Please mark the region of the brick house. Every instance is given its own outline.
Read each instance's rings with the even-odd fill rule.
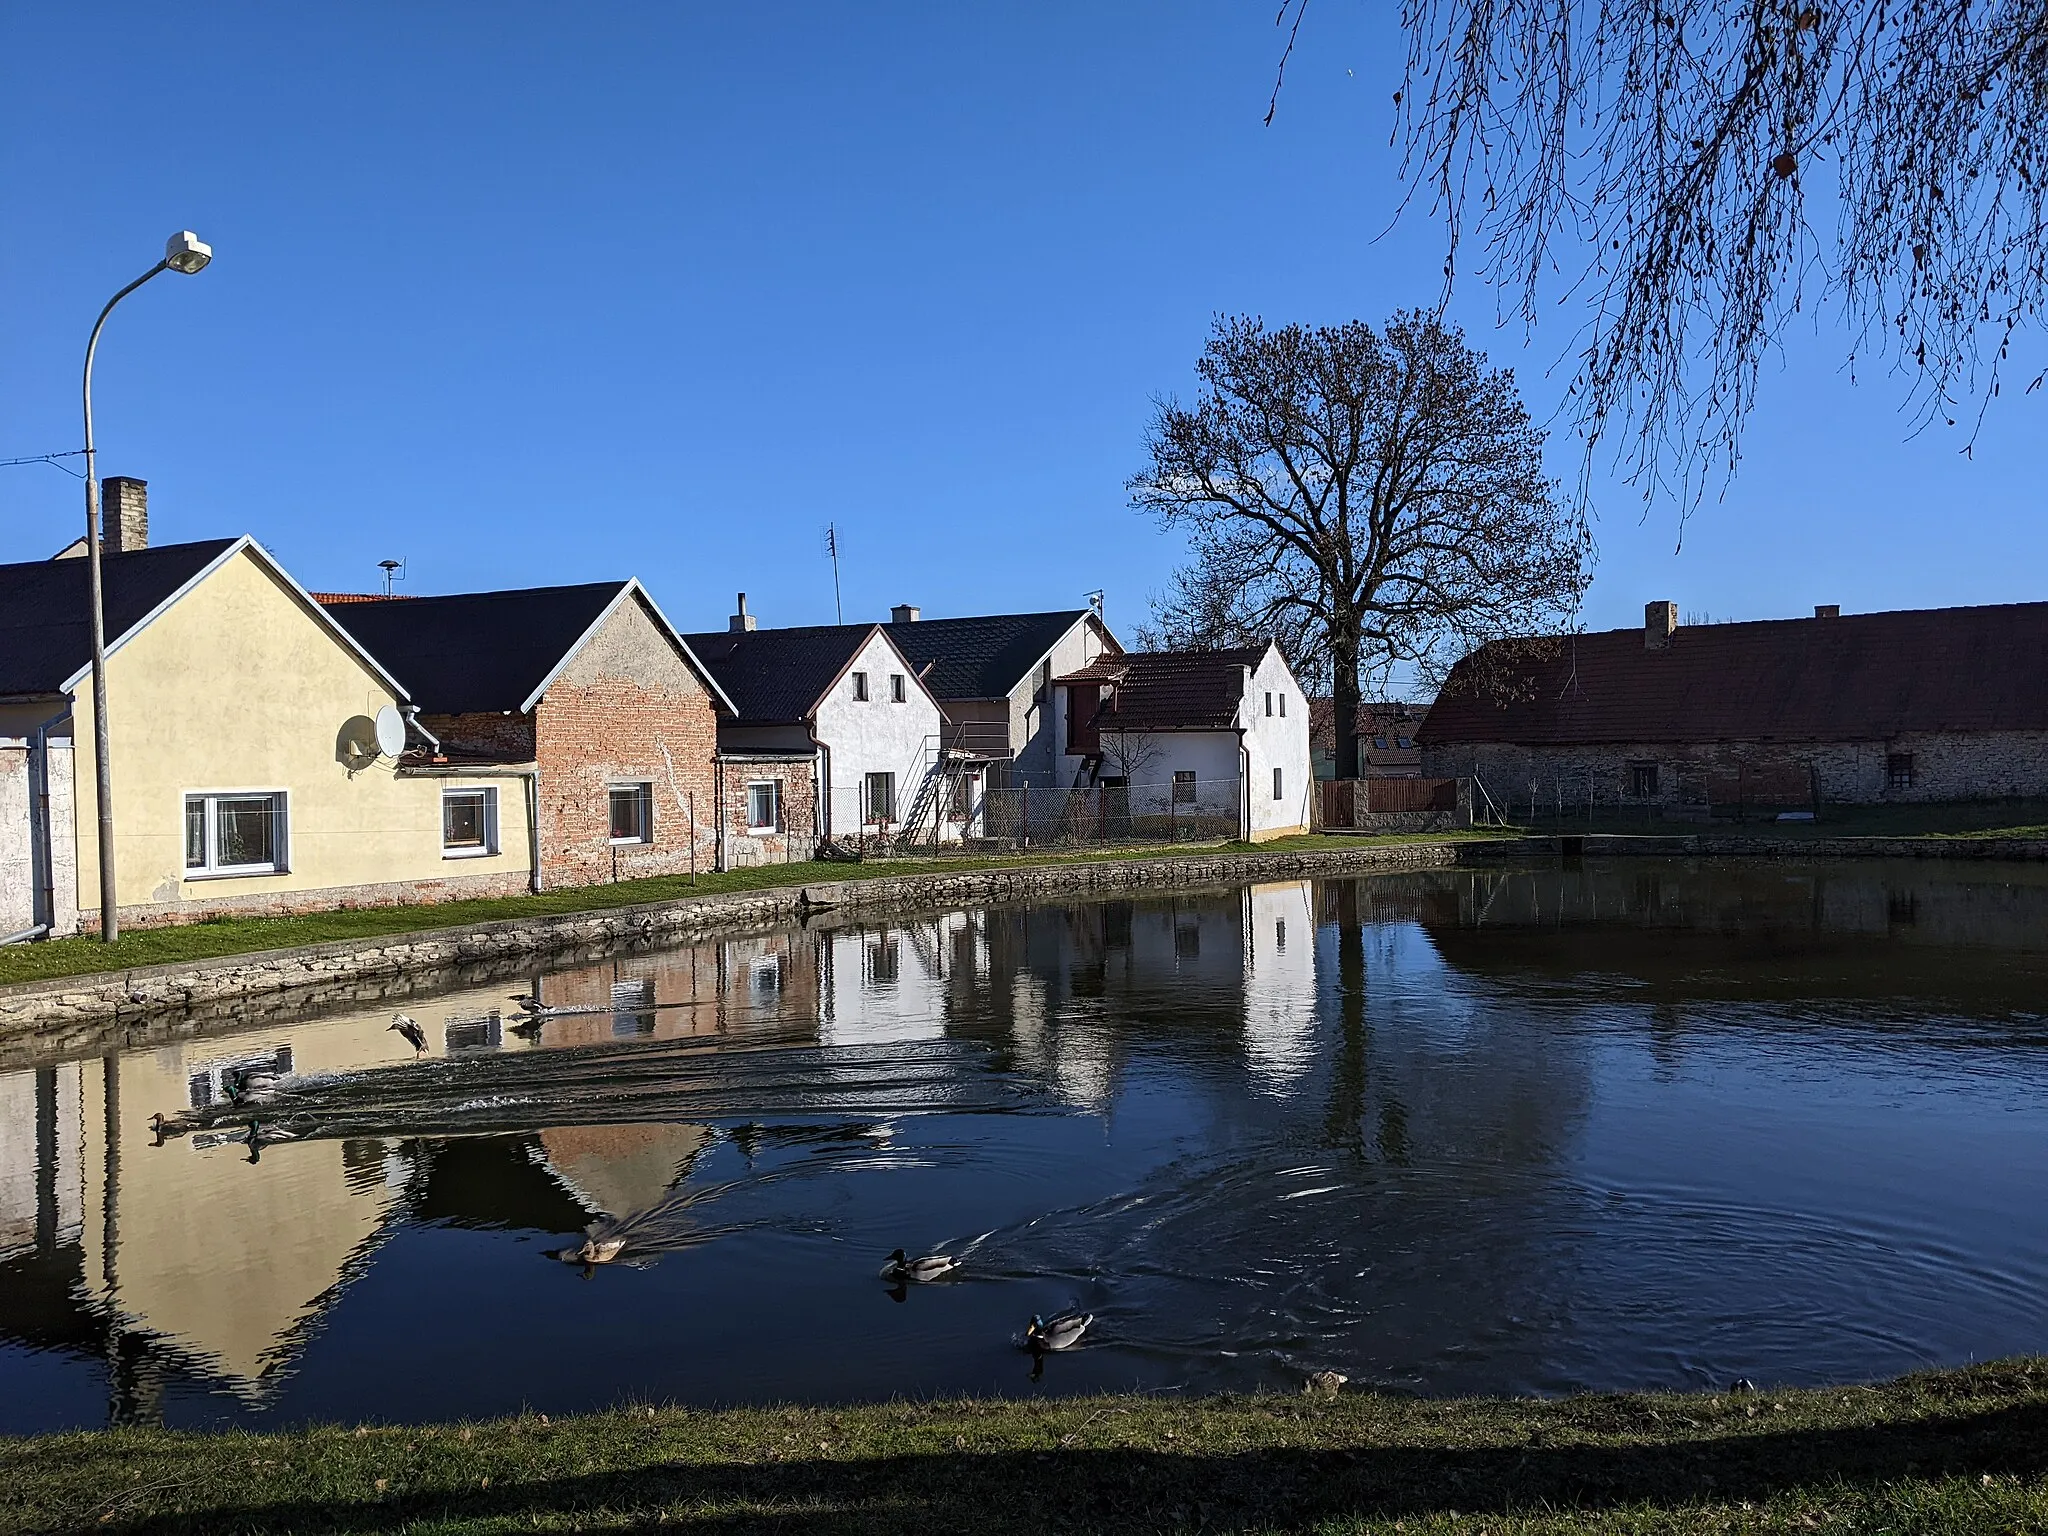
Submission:
[[[718,717],[731,703],[635,579],[559,587],[366,601],[326,593],[323,607],[370,654],[404,682],[416,708],[414,723],[433,744],[410,753],[401,771],[461,782],[467,775],[511,769],[530,777],[540,884],[566,886],[722,867],[727,825],[719,813]]]
[[[1806,619],[1678,626],[1676,604],[1649,603],[1644,628],[1491,644],[1459,662],[1418,734],[1425,776],[1474,776],[1504,805],[1546,801],[1655,809],[1667,815],[1701,817],[1748,808],[1797,809],[1826,804],[1962,801],[2048,794],[2048,602],[1844,615],[1830,605]]]

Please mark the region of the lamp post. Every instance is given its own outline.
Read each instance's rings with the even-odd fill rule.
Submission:
[[[120,301],[162,272],[197,273],[212,260],[212,249],[189,231],[180,231],[167,241],[163,260],[114,295],[100,313],[91,332],[85,354],[82,385],[86,502],[86,536],[91,610],[92,678],[100,898],[100,937],[109,944],[118,938],[109,736],[105,676],[104,594],[100,529],[100,492],[96,472],[91,389],[93,365],[101,329]]]

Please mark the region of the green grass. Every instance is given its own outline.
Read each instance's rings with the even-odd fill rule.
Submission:
[[[1476,1533],[2008,1532],[2048,1530],[2048,1361],[2021,1360],[1864,1387],[1736,1395],[1584,1396],[1554,1401],[1262,1396],[1193,1401],[1148,1397],[704,1411],[641,1407],[551,1422],[538,1415],[471,1425],[208,1435],[135,1429],[0,1442],[0,1529],[20,1531],[463,1533],[681,1528],[731,1533],[1121,1531],[1179,1530]]]
[[[1354,847],[1360,839],[1310,836],[1257,845],[1226,843],[920,859],[891,859],[852,864],[814,862],[766,865],[698,876],[674,875],[512,897],[355,908],[290,916],[209,919],[189,924],[126,928],[112,947],[86,936],[0,948],[0,985],[108,972],[336,941],[372,938],[534,916],[602,911],[640,903],[773,887],[911,874],[1137,858],[1167,858],[1191,853],[1289,851]],[[1432,841],[1475,834],[1388,836],[1373,842]]]

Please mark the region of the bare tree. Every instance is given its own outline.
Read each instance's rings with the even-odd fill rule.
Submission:
[[[1356,719],[1363,673],[1381,683],[1404,665],[1434,685],[1464,650],[1571,614],[1589,581],[1592,547],[1584,515],[1559,501],[1541,459],[1544,433],[1531,423],[1508,370],[1492,369],[1455,329],[1429,315],[1403,311],[1378,334],[1365,323],[1269,329],[1257,318],[1220,317],[1196,369],[1203,393],[1194,405],[1163,401],[1147,436],[1150,464],[1128,483],[1134,504],[1188,537],[1194,557],[1156,608],[1151,638],[1184,645],[1244,645],[1276,636],[1302,676],[1328,678],[1334,703],[1339,777],[1357,777]]]
[[[1533,325],[1542,289],[1558,278],[1587,313],[1571,401],[1588,454],[1608,435],[1646,497],[1672,491],[1685,509],[1734,470],[1760,367],[1795,313],[1829,307],[1848,324],[1851,372],[1869,355],[1903,373],[1921,423],[1983,417],[2015,344],[2037,335],[2048,272],[2048,0],[1403,0],[1410,49],[1404,87],[1394,96],[1412,196],[1425,188],[1449,224],[1448,282],[1466,245],[1477,244],[1484,273]],[[1308,0],[1284,0],[1280,14],[1291,51]]]
[[[1148,731],[1131,729],[1109,721],[1101,725],[1098,737],[1104,764],[1113,765],[1115,774],[1129,783],[1135,783],[1145,768],[1160,758],[1163,748],[1156,735]]]

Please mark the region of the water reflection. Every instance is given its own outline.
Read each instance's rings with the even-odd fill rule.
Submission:
[[[2039,1001],[2048,968],[2048,885],[2031,869],[1611,864],[1264,885],[1154,899],[994,906],[887,925],[829,922],[607,959],[406,1001],[428,1038],[419,1060],[380,1006],[0,1075],[0,1430],[120,1421],[416,1416],[602,1405],[628,1393],[702,1401],[1124,1387],[1295,1388],[1312,1368],[1429,1392],[1827,1379],[2042,1346],[2032,1299],[2048,1268],[2033,1212],[2048,1182]],[[898,1245],[966,1254],[963,1278],[872,1314],[879,1257]],[[1024,1317],[1079,1306],[1099,1317],[1088,1343],[1031,1380],[1011,1347]],[[592,1286],[549,1257],[589,1242],[618,1250]]]

